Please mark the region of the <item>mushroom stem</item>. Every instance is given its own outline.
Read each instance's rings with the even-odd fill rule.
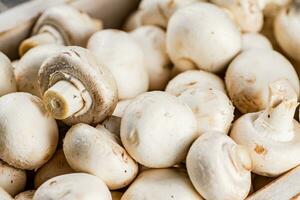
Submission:
[[[60,80],[51,87],[44,93],[44,97],[43,100],[47,110],[48,110],[55,119],[65,119],[78,112],[83,108],[85,103],[84,100],[81,95],[81,91],[71,83],[67,81],[63,80]]]

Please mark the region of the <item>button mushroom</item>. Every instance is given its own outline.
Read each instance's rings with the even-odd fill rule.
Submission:
[[[300,164],[300,124],[296,121],[294,119],[295,110],[298,104],[297,101],[297,94],[287,80],[279,80],[270,84],[269,101],[266,109],[262,111],[254,113],[249,113],[244,115],[235,122],[231,131],[230,136],[239,144],[246,146],[251,154],[253,162],[253,172],[265,176],[277,176]]]
[[[272,45],[270,41],[264,36],[258,33],[246,33],[242,35],[242,51],[245,51],[251,49],[272,49]]]
[[[92,51],[96,56],[98,63],[108,68],[112,73],[116,81],[118,89],[119,99],[125,99],[132,98],[142,93],[147,91],[149,86],[149,79],[146,66],[144,60],[144,54],[142,49],[132,36],[125,32],[117,30],[108,29],[95,33],[90,39],[88,43],[88,49]]]
[[[132,99],[125,99],[127,100],[122,100],[118,102],[112,115],[115,116],[122,118],[122,117],[124,114],[125,110],[129,104],[134,100]]]
[[[155,91],[142,94],[137,97],[127,106],[121,122],[121,139],[125,148],[134,159],[143,165],[153,168],[161,168],[170,167],[184,160],[187,153],[188,149],[197,136],[197,124],[194,114],[188,106],[175,97],[167,93],[158,91]]]
[[[147,68],[149,76],[149,90],[163,90],[170,78],[171,72],[171,64],[168,56],[166,50],[166,35],[164,31],[157,27],[153,26],[142,26],[130,33],[133,37],[141,46],[144,52],[145,58],[145,64]]]
[[[100,179],[95,176],[83,173],[74,173],[72,174],[62,175],[53,178],[42,184],[36,191],[34,195],[33,200],[40,200],[51,199],[56,200],[60,199],[67,200],[72,200],[80,198],[80,200],[111,200],[111,196],[110,192],[104,182]]]
[[[16,92],[16,83],[13,70],[13,67],[8,57],[4,54],[0,52],[0,64],[1,68],[0,73],[0,96],[2,96],[9,93]]]
[[[30,170],[39,168],[41,166],[49,160],[55,151],[58,141],[58,131],[56,123],[54,119],[50,117],[44,108],[42,102],[39,98],[27,93],[11,93],[0,98],[0,128],[1,132],[0,137],[0,158],[7,163],[17,168]]]
[[[212,72],[219,72],[223,70],[231,59],[241,50],[241,35],[239,30],[226,12],[220,8],[212,4],[206,3],[195,3],[195,4],[185,7],[177,11],[171,18],[168,25],[167,34],[167,50],[172,61],[178,69],[190,69],[197,68]]]
[[[43,13],[39,18],[34,27],[32,32],[32,36],[22,42],[19,48],[19,53],[22,57],[28,50],[36,46],[43,44],[54,43],[68,45],[66,46],[72,45],[85,46],[90,36],[95,32],[102,28],[102,23],[98,20],[94,19],[70,6],[66,5],[59,5],[61,6],[51,7],[44,11]]]
[[[99,126],[97,129],[85,124],[77,124],[68,131],[64,139],[63,149],[67,160],[71,167],[76,171],[89,173],[101,178],[111,190],[119,189],[128,185],[136,177],[138,170],[138,165],[116,141],[110,137],[110,134],[103,126],[100,130]]]
[[[15,196],[15,200],[33,200],[33,195],[34,197],[35,190],[30,190],[23,192]]]
[[[96,62],[96,58],[86,49],[79,47],[66,47],[65,49],[47,59],[40,68],[38,78],[39,84],[43,97],[43,101],[47,109],[54,118],[63,120],[66,124],[70,125],[82,122],[90,124],[96,124],[104,120],[108,115],[112,113],[117,101],[117,90],[115,81],[109,70]]]
[[[217,132],[206,132],[199,137],[193,144],[188,153],[186,162],[188,174],[195,188],[205,199],[220,200],[240,200],[245,199],[249,192],[251,184],[251,175],[250,171],[251,167],[251,159],[249,154],[245,147],[238,145],[229,137],[223,133]]]
[[[3,200],[14,200],[5,190],[0,187],[0,199]]]
[[[258,111],[266,108],[269,95],[269,84],[280,79],[285,79],[290,81],[292,87],[295,89],[297,96],[299,96],[299,80],[295,70],[288,60],[276,51],[265,49],[254,49],[245,51],[236,57],[229,66],[226,73],[225,80],[227,90],[231,99],[240,112],[245,113]]]
[[[182,171],[179,169],[175,169],[169,168],[171,169],[152,169],[142,172],[126,191],[120,200],[154,200],[152,199],[158,200],[175,199],[202,200],[203,198],[196,192],[187,175],[186,172]]]
[[[134,30],[139,27],[143,25],[142,20],[142,12],[139,10],[137,10],[133,12],[126,20],[123,26],[123,30],[127,32],[133,31]]]

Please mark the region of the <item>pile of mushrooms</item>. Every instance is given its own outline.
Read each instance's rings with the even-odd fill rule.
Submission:
[[[300,127],[297,110],[300,92],[300,82],[297,73],[300,61],[299,16],[299,1],[292,2],[269,0],[209,0],[142,0],[137,10],[129,16],[120,30],[111,28],[102,30],[102,21],[65,4],[44,10],[32,29],[31,36],[22,42],[19,47],[20,59],[12,61],[0,51],[0,199],[7,200],[99,200],[183,200],[243,200],[266,184],[300,164]],[[255,180],[265,180],[257,184]]]

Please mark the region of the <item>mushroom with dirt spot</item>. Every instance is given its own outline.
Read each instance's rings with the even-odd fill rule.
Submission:
[[[0,67],[1,65],[0,74],[0,96],[2,96],[9,93],[16,92],[17,90],[16,86],[16,82],[13,70],[13,66],[12,66],[11,62],[7,56],[1,52],[0,53]]]
[[[15,200],[33,200],[33,195],[34,197],[35,190],[27,190],[29,191],[25,191],[21,193],[19,193],[19,194],[15,196]]]

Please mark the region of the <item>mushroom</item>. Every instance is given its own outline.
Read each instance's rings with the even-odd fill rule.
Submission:
[[[61,6],[51,7],[44,11],[42,15],[40,16],[33,29],[31,37],[27,39],[22,42],[19,48],[19,52],[20,56],[24,55],[28,50],[36,46],[43,44],[55,43],[60,44],[67,45],[65,46],[75,45],[84,47],[86,44],[90,36],[95,32],[101,29],[102,25],[101,21],[94,19],[90,17],[85,13],[81,12],[70,6],[66,5],[59,5]]]
[[[121,100],[118,102],[112,115],[115,116],[122,118],[124,114],[125,110],[129,104],[134,100],[132,99],[127,99],[125,100]]]
[[[193,88],[200,88],[204,90],[209,89],[219,90],[220,91],[226,93],[224,81],[221,78],[214,74],[203,70],[189,70],[180,74],[175,77],[170,81],[169,82],[165,90],[167,92],[173,95],[178,96],[182,93],[188,89]]]
[[[298,97],[299,95],[299,80],[296,71],[288,60],[276,51],[265,49],[254,49],[245,51],[236,57],[228,67],[225,78],[226,87],[230,97],[234,104],[241,113],[255,112],[266,108],[268,102],[269,90],[269,84],[280,79],[284,79],[289,80]]]
[[[67,133],[64,139],[63,149],[68,163],[76,171],[89,173],[95,175],[105,182],[109,189],[113,190],[122,188],[131,183],[137,174],[138,170],[138,165],[127,153],[122,146],[117,143],[113,138],[112,140],[110,133],[103,126],[100,130],[99,126],[97,129],[91,126],[84,124],[78,124],[73,126]]]
[[[5,190],[0,187],[0,199],[3,200],[14,200]]]
[[[228,9],[228,11],[232,14],[233,18],[236,22],[240,28],[242,32],[259,32],[261,29],[263,25],[263,8],[262,1],[260,0],[239,0],[235,1],[227,0],[211,0],[211,2],[221,7]]]
[[[229,137],[225,134],[220,132],[211,131],[203,134],[194,142],[188,153],[186,161],[188,174],[195,188],[205,199],[222,200],[240,200],[245,199],[250,190],[251,184],[251,158],[245,147],[238,145]]]
[[[73,173],[74,171],[69,165],[66,160],[64,153],[62,149],[58,149],[49,161],[36,171],[34,178],[34,184],[35,188],[37,188],[43,183],[52,178],[57,176],[66,174]]]
[[[68,200],[72,200],[80,198],[80,200],[111,200],[111,196],[110,192],[107,187],[102,180],[92,175],[84,173],[74,173],[72,174],[68,174],[55,177],[47,181],[40,186],[36,191],[34,195],[33,200],[38,200],[53,199],[57,200],[59,199]]]
[[[6,55],[1,52],[0,53],[0,63],[1,67],[0,74],[0,96],[2,96],[9,93],[16,92],[16,83],[13,70],[13,67],[9,59]]]
[[[226,66],[230,60],[238,54],[241,49],[241,34],[237,27],[226,12],[220,8],[212,4],[206,3],[194,3],[193,5],[185,7],[177,11],[171,18],[168,25],[167,34],[167,50],[172,61],[178,69],[190,69],[197,68],[212,72],[221,72]]]
[[[300,2],[296,0],[293,3],[288,6],[280,11],[276,17],[274,23],[274,33],[277,41],[280,46],[288,55],[289,56],[296,60],[300,61],[300,37],[299,39],[300,23],[299,25],[300,12],[299,8],[300,6]]]
[[[230,135],[237,143],[245,146],[251,154],[253,162],[253,172],[260,175],[271,177],[277,176],[300,164],[300,124],[294,120],[294,116],[297,105],[297,94],[294,89],[287,80],[283,79],[274,82],[270,84],[269,98],[267,107],[265,110],[258,112],[245,114],[236,121],[233,126]]]
[[[108,68],[112,73],[116,81],[118,89],[119,99],[125,99],[132,98],[142,93],[147,91],[149,86],[149,79],[147,69],[145,65],[143,49],[140,46],[134,39],[132,36],[125,32],[119,30],[108,29],[101,31],[94,34],[90,39],[88,43],[88,49],[92,51],[96,56],[98,63]]]
[[[87,50],[80,47],[71,46],[65,48],[58,53],[50,57],[44,61],[39,71],[38,78],[39,85],[45,106],[49,113],[56,119],[61,119],[68,125],[70,125],[82,122],[90,124],[97,124],[104,120],[109,114],[111,114],[117,102],[117,90],[114,78],[107,68],[96,62],[96,58]]]
[[[14,196],[20,192],[24,190],[26,183],[27,178],[25,170],[18,169],[11,166],[0,160],[0,169],[1,173],[0,178],[0,187],[7,191],[11,196]]]
[[[123,30],[127,32],[133,31],[134,30],[139,27],[143,25],[142,20],[142,12],[139,10],[137,10],[133,12],[126,20],[123,26]]]
[[[195,88],[190,88],[181,93],[178,97],[181,101],[187,104],[191,109],[195,115],[197,121],[198,129],[198,133],[199,135],[205,132],[210,131],[218,131],[227,134],[234,118],[234,108],[231,102],[227,96],[221,91],[213,89],[205,89],[194,87]]]
[[[30,190],[20,193],[16,196],[15,195],[15,200],[33,200],[33,195],[34,197],[35,190]]]
[[[148,25],[149,26],[142,26],[130,33],[133,37],[141,46],[143,50],[145,57],[145,64],[148,71],[149,77],[149,90],[163,90],[170,78],[171,72],[171,63],[166,51],[166,35],[164,31],[156,26],[152,26]]]
[[[0,128],[1,132],[0,137],[0,158],[8,164],[17,168],[30,170],[39,168],[40,167],[49,160],[54,153],[58,142],[58,129],[55,120],[51,118],[44,108],[42,102],[39,98],[27,93],[11,93],[1,97],[0,100]]]
[[[114,135],[119,138],[120,136],[120,130],[121,122],[121,118],[113,115],[112,115],[108,117],[102,122],[102,124],[97,126],[96,128],[101,126],[101,127],[103,126],[105,128]]]
[[[170,168],[168,169],[152,169],[145,171],[143,171],[131,185],[123,195],[121,200],[150,200],[154,199],[156,200],[177,199],[200,200],[204,200],[195,190],[188,177],[186,173],[179,169]]]
[[[111,192],[112,198],[112,200],[121,200],[123,193],[115,191],[113,191]]]
[[[15,71],[14,69],[18,90],[18,91],[23,92],[27,92],[39,97],[41,97],[41,96],[38,83],[38,73],[41,66],[44,60],[49,57],[63,49],[63,46],[56,44],[47,44],[45,45],[41,45],[31,49],[19,60],[18,64],[15,68]]]
[[[121,122],[121,141],[127,151],[135,160],[141,164],[151,168],[163,168],[170,167],[184,160],[188,150],[193,141],[197,138],[197,123],[194,114],[188,106],[175,97],[165,92],[157,91],[148,92],[138,96],[127,106]]]
[[[242,36],[242,51],[245,51],[251,49],[267,49],[271,50],[272,49],[272,45],[270,41],[263,35],[258,33],[244,33]]]

